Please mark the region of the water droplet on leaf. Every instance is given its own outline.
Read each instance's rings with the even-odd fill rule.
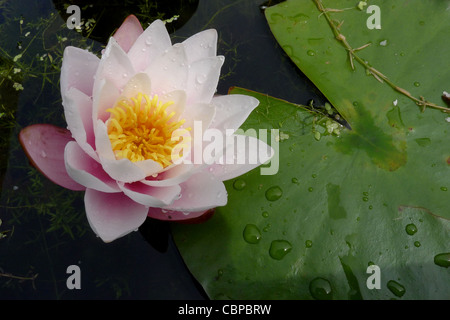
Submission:
[[[260,231],[256,225],[252,224],[247,224],[245,228],[244,227],[243,235],[244,239],[247,243],[254,244],[258,243],[259,242],[261,238],[261,234]]]
[[[417,227],[413,224],[408,224],[405,228],[406,233],[409,235],[414,235],[417,231]]]
[[[288,241],[284,240],[273,240],[271,244],[269,251],[270,256],[274,259],[279,260],[283,259],[291,250],[292,246]]]
[[[274,186],[267,189],[267,190],[265,194],[266,199],[270,201],[275,201],[282,197],[282,193],[283,193],[281,188],[278,186]]]
[[[434,263],[439,266],[447,268],[450,267],[450,252],[446,253],[437,254],[434,258]]]
[[[396,296],[398,297],[402,297],[405,293],[406,292],[404,286],[397,282],[393,280],[389,280],[387,284],[388,289]]]
[[[242,179],[239,179],[235,180],[233,184],[233,188],[236,190],[241,190],[245,188],[246,184],[246,182]]]
[[[318,277],[312,280],[309,285],[309,290],[312,297],[318,300],[327,300],[332,299],[332,290],[330,282],[326,279]]]

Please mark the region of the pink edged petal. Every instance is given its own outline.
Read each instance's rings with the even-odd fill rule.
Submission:
[[[148,217],[150,217],[158,220],[179,222],[190,223],[199,223],[205,221],[213,215],[214,209],[205,210],[194,212],[184,212],[168,210],[159,208],[155,208],[151,207],[148,212]]]
[[[125,86],[121,94],[121,96],[125,97],[129,99],[130,98],[136,97],[138,93],[140,93],[145,94],[151,96],[151,83],[150,79],[146,73],[138,73],[132,77]]]
[[[104,171],[98,162],[86,154],[76,142],[70,141],[66,146],[64,156],[66,168],[69,175],[72,179],[88,188],[107,193],[119,192],[121,191],[116,181],[110,178],[108,174]]]
[[[105,242],[110,242],[127,234],[138,229],[143,223],[147,216],[148,208],[135,202],[122,193],[105,193],[91,189],[86,189],[85,198],[85,206],[87,218],[90,225],[94,232]]]
[[[107,79],[104,79],[97,82],[98,88],[95,93],[93,97],[93,105],[92,118],[93,124],[99,119],[105,121],[110,118],[110,113],[105,110],[113,107],[120,96],[120,90],[115,86],[113,82]]]
[[[193,62],[189,71],[187,89],[188,103],[200,102],[201,103],[210,103],[217,89],[221,68],[224,62],[224,56],[215,56]]]
[[[76,191],[85,190],[85,187],[74,181],[67,173],[64,162],[64,150],[67,143],[73,140],[70,131],[48,124],[35,124],[22,129],[19,135],[19,139],[21,144],[31,163],[51,181],[65,188]]]
[[[186,39],[183,43],[186,49],[186,54],[189,62],[193,62],[204,58],[216,56],[217,44],[217,31],[214,29],[209,29],[198,33]]]
[[[155,187],[149,186],[140,182],[135,182],[130,184],[119,183],[119,186],[125,195],[126,195],[134,201],[143,205],[150,207],[163,207],[169,205],[180,195],[181,187],[177,185],[169,186],[171,187]]]
[[[95,146],[95,138],[93,130],[92,117],[92,102],[91,98],[74,87],[71,87],[63,96],[64,113],[66,121],[74,139],[75,139],[85,152],[89,154],[92,158],[97,159],[98,158],[94,150]]]
[[[124,21],[117,31],[115,32],[113,36],[124,51],[127,53],[138,38],[144,31],[137,17],[133,15],[129,15]]]
[[[105,49],[101,59],[96,73],[93,94],[95,100],[101,81],[107,79],[113,83],[118,90],[122,89],[129,80],[135,73],[133,66],[127,54],[120,46],[113,37],[111,37]]]
[[[219,96],[212,98],[212,103],[216,109],[216,114],[211,125],[212,128],[216,128],[224,132],[228,129],[232,131],[238,129],[247,118],[252,111],[256,108],[260,101],[255,98],[250,96],[237,94]]]
[[[163,208],[163,209],[167,210],[185,212],[189,212],[202,211],[217,207],[218,206],[224,206],[227,202],[227,192],[222,181],[218,180],[214,175],[204,171],[201,171],[191,176],[192,177],[180,185],[181,189],[181,197],[172,204]]]
[[[189,66],[187,62],[184,46],[180,44],[176,44],[171,47],[149,64],[145,71],[150,77],[152,84],[152,93],[160,96],[171,91],[178,90],[185,90],[187,86],[188,74]]]
[[[63,61],[61,69],[61,74],[60,81],[61,91],[63,94],[73,86],[88,96],[92,95],[94,80],[94,76],[97,70],[100,60],[97,56],[85,50],[70,46],[65,48],[63,56]]]
[[[233,135],[234,140],[228,140],[235,142],[227,144],[227,146],[222,161],[217,161],[211,165],[208,169],[216,178],[222,181],[230,180],[243,174],[267,162],[274,156],[274,149],[268,145],[263,141],[251,136],[237,135]]]
[[[144,70],[149,66],[151,62],[164,53],[164,51],[171,47],[171,40],[169,35],[163,22],[159,20],[156,20],[138,37],[129,51],[128,55],[133,64],[134,68],[138,73]]]

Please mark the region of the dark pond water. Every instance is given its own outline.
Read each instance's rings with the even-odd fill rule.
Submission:
[[[0,269],[0,299],[207,299],[201,288],[191,276],[173,242],[170,233],[170,224],[149,220],[138,231],[108,244],[103,243],[90,229],[84,213],[83,193],[69,191],[53,184],[30,165],[16,137],[22,128],[35,123],[51,123],[65,128],[59,88],[59,71],[64,46],[73,45],[99,53],[109,37],[128,14],[135,14],[142,22],[149,23],[155,18],[168,19],[179,16],[167,25],[174,44],[203,29],[216,28],[219,34],[218,53],[226,58],[218,88],[218,94],[226,94],[230,87],[239,86],[304,105],[312,98],[319,103],[324,101],[320,94],[283,53],[270,32],[261,6],[273,4],[261,0],[139,1],[70,1],[31,0],[19,1],[7,0],[0,2],[0,175],[1,188],[0,209]],[[68,3],[80,6],[83,25],[80,31],[68,29],[66,25],[67,14],[65,10]],[[67,267],[75,264],[81,269],[81,290],[68,290],[66,283],[68,276]]]

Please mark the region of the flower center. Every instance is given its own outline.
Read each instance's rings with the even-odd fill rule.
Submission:
[[[172,141],[172,133],[182,125],[186,120],[173,120],[174,112],[168,113],[166,109],[175,102],[171,101],[166,103],[160,102],[157,95],[151,98],[147,95],[139,93],[135,98],[119,100],[114,107],[106,110],[111,114],[107,124],[108,128],[108,134],[116,159],[128,158],[130,161],[135,162],[150,159],[160,163],[164,168],[172,164],[171,154],[173,148],[177,145],[178,141]]]

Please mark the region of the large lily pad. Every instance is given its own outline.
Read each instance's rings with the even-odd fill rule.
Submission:
[[[175,225],[173,229],[175,240],[187,265],[211,298],[254,299],[446,299],[450,298],[449,248],[450,230],[450,152],[448,115],[429,107],[418,106],[410,97],[423,97],[437,105],[442,103],[440,96],[450,85],[446,52],[450,52],[450,45],[443,41],[450,29],[449,1],[422,1],[378,2],[381,12],[381,29],[368,29],[365,24],[370,15],[358,9],[320,11],[316,1],[288,1],[266,10],[267,20],[278,42],[299,68],[313,81],[350,125],[351,130],[343,129],[338,137],[334,134],[323,135],[317,142],[313,131],[324,131],[317,123],[320,117],[297,105],[238,88],[230,92],[253,95],[260,100],[260,105],[243,125],[243,129],[277,128],[281,131],[279,144],[280,166],[277,175],[262,176],[259,168],[227,183],[229,200],[227,206],[219,208],[211,219],[204,224],[183,226]],[[371,43],[367,48],[354,53],[374,69],[366,69],[356,60],[349,62],[349,53],[330,26],[335,20],[348,44],[355,48]],[[366,272],[369,265],[378,265],[381,285],[379,289],[366,284],[372,274]],[[341,9],[356,6],[352,1],[327,1],[322,8]],[[370,71],[377,69],[390,83],[378,81]]]

